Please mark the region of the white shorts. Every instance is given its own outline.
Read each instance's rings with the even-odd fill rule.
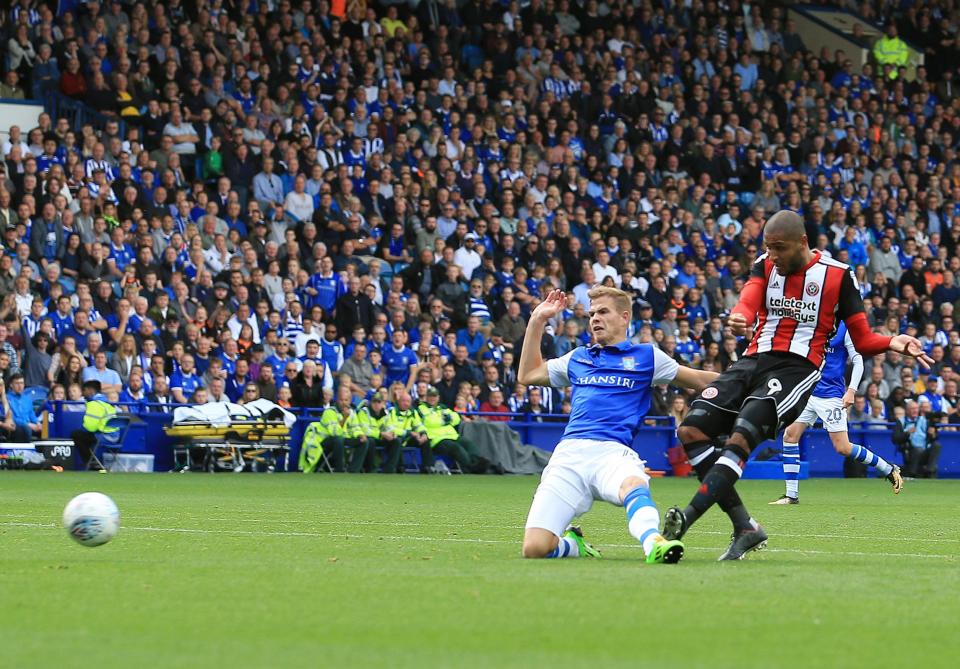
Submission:
[[[560,537],[573,519],[589,510],[594,500],[601,500],[620,506],[620,486],[626,478],[633,476],[649,481],[644,462],[632,449],[615,442],[580,439],[568,439],[559,443],[542,475],[529,512],[525,527],[545,529]]]
[[[847,412],[843,406],[842,398],[821,398],[811,395],[806,406],[796,421],[811,426],[815,424],[818,418],[822,421],[825,429],[830,433],[847,432]]]

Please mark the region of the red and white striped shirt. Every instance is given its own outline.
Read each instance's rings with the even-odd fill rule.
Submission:
[[[846,265],[814,252],[811,261],[797,272],[783,277],[765,254],[759,257],[752,268],[750,277],[733,312],[744,315],[748,323],[756,323],[756,331],[744,355],[753,356],[768,352],[790,353],[806,359],[818,368],[823,364],[826,346],[841,320],[846,323],[857,350],[863,355],[876,355],[887,350],[891,338],[874,334],[869,330],[862,300],[853,271]]]

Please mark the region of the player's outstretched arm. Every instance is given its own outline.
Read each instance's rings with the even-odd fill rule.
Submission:
[[[671,385],[677,386],[694,390],[698,392],[702,390],[720,375],[715,372],[695,369],[681,365],[678,367],[676,375]]]
[[[556,317],[564,308],[566,304],[566,298],[564,292],[559,290],[553,290],[532,312],[525,331],[518,372],[518,381],[526,385],[546,386],[550,384],[550,378],[547,366],[540,353],[540,346],[546,324],[552,318]]]
[[[891,337],[882,336],[870,331],[865,314],[861,312],[848,317],[845,321],[849,333],[857,351],[864,355],[872,356],[882,354],[888,350],[897,352],[907,356],[914,357],[922,367],[929,369],[933,362],[932,358],[925,353],[922,345],[918,339],[904,334]]]

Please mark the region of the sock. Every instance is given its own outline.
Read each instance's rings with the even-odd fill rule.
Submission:
[[[721,498],[729,494],[742,474],[742,463],[746,461],[747,454],[742,453],[739,448],[728,446],[708,472],[696,494],[683,512],[689,525],[693,523]]]
[[[655,541],[662,536],[659,531],[660,516],[657,509],[651,498],[649,488],[641,486],[634,489],[624,497],[623,503],[626,513],[629,533],[641,542],[645,554],[649,555],[653,548]]]
[[[786,481],[786,496],[796,499],[798,495],[800,464],[799,443],[789,443],[784,441],[782,450],[783,464],[783,468]]]
[[[573,538],[560,537],[558,547],[544,557],[549,558],[572,558],[579,557],[579,548],[577,543]]]
[[[702,482],[709,471],[720,457],[721,451],[710,442],[695,442],[685,446],[688,458],[697,475],[698,479]],[[728,492],[718,499],[717,504],[729,517],[736,531],[747,527],[757,527],[735,489],[731,488]]]
[[[856,460],[874,468],[883,476],[887,476],[893,470],[890,464],[867,448],[856,444],[851,444],[851,456]]]

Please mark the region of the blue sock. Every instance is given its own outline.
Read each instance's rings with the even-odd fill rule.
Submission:
[[[800,453],[799,444],[784,442],[782,450],[783,468],[786,481],[786,496],[796,499],[798,497],[798,493],[800,466]]]
[[[645,486],[640,486],[629,492],[624,498],[623,503],[626,513],[629,533],[641,543],[646,554],[650,553],[656,540],[661,537],[659,530],[659,513],[651,498],[649,488]]]
[[[547,558],[556,558],[579,557],[579,547],[574,539],[565,537],[560,537],[558,545],[553,551],[545,556]]]
[[[855,444],[851,444],[851,457],[858,461],[875,468],[882,476],[888,475],[892,470],[892,466],[870,450],[860,445]]]

